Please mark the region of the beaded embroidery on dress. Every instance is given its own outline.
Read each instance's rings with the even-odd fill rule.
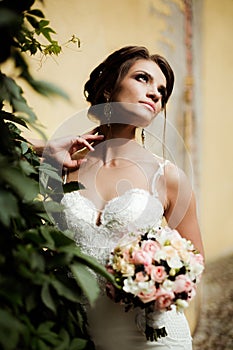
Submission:
[[[68,227],[74,234],[74,239],[81,248],[83,252],[96,258],[101,263],[105,265],[111,251],[120,239],[129,231],[142,230],[160,225],[164,214],[163,206],[156,191],[152,194],[142,189],[134,188],[125,192],[122,196],[114,198],[106,204],[101,214],[99,224],[97,224],[99,213],[94,204],[88,199],[80,194],[80,191],[76,191],[65,194],[61,202],[65,207],[65,215]],[[159,327],[165,326],[168,333],[168,337],[160,339],[156,342],[151,342],[147,341],[143,333],[145,321],[144,311],[139,309],[135,309],[126,313],[123,306],[115,303],[105,295],[104,283],[101,283],[102,292],[97,301],[95,307],[88,309],[88,316],[90,327],[90,331],[97,350],[142,350],[150,349],[161,350],[173,349],[182,350],[192,350],[190,331],[185,316],[181,313],[177,313],[175,309],[165,312],[154,312],[154,320]],[[161,165],[155,175],[155,179],[164,173]]]

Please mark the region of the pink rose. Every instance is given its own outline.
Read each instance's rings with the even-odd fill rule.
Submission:
[[[146,292],[142,292],[142,291],[138,294],[137,295],[143,303],[147,303],[152,301],[156,299],[156,287],[154,286],[152,286],[149,291]]]
[[[152,259],[150,255],[147,252],[140,250],[133,252],[132,256],[133,260],[133,263],[136,264],[141,264],[146,266],[151,264],[152,263]]]
[[[161,288],[157,290],[156,297],[156,305],[157,309],[161,310],[168,309],[169,309],[172,303],[175,296],[173,292],[171,291],[167,291]]]
[[[164,267],[162,266],[154,266],[154,264],[151,268],[151,273],[150,271],[151,279],[153,280],[159,283],[160,283],[165,280],[165,279],[167,275],[167,274]]]
[[[173,287],[174,292],[176,293],[180,293],[184,292],[188,293],[192,290],[193,286],[193,282],[185,275],[179,275],[174,282]]]
[[[138,271],[135,275],[135,281],[139,282],[143,282],[148,281],[149,278],[148,275],[141,271],[139,273]]]
[[[142,241],[142,245],[141,246],[142,250],[146,252],[151,255],[152,259],[153,258],[155,253],[159,250],[160,250],[160,244],[158,242],[151,240],[147,240],[149,241]]]

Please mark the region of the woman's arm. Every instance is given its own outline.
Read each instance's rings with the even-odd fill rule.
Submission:
[[[165,168],[165,176],[167,192],[166,200],[165,217],[170,227],[176,229],[181,235],[187,239],[191,240],[197,250],[204,256],[204,250],[199,226],[196,209],[196,203],[195,196],[191,187],[191,185],[187,177],[182,170],[178,168],[173,164],[169,163]]]

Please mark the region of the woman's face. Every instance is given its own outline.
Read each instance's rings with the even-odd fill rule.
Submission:
[[[121,82],[116,94],[113,96],[112,101],[121,103],[128,112],[132,112],[137,118],[137,126],[141,126],[144,127],[150,124],[150,123],[162,109],[162,99],[166,89],[166,78],[157,64],[150,60],[140,59],[133,64]]]

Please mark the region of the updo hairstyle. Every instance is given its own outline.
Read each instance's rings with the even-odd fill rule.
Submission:
[[[139,46],[126,46],[112,53],[99,65],[92,71],[89,78],[84,87],[84,94],[87,100],[92,106],[105,103],[106,101],[106,92],[109,96],[109,102],[114,102],[112,99],[119,88],[121,82],[133,64],[138,60],[143,59],[155,62],[160,68],[166,78],[166,91],[162,100],[162,107],[164,108],[172,92],[174,83],[174,74],[172,69],[166,59],[159,55],[158,54],[150,55],[147,48]]]

